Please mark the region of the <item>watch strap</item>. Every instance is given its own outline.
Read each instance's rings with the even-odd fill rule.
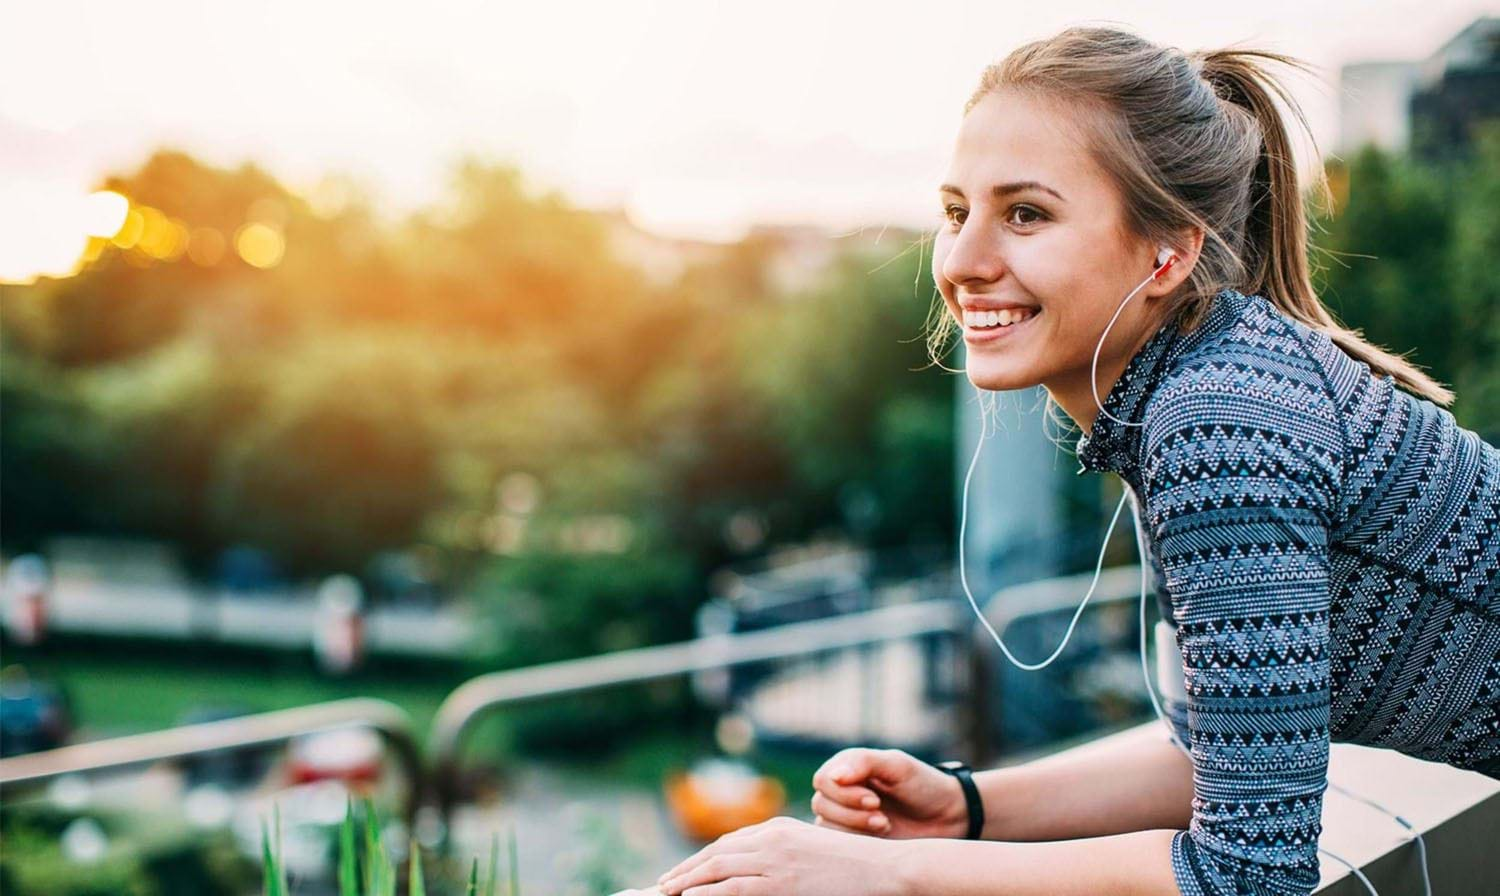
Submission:
[[[968,820],[968,828],[965,839],[975,840],[980,839],[984,820],[983,804],[977,787],[972,777],[972,771],[968,765],[958,760],[949,760],[942,763],[935,763],[935,767],[957,778],[965,797]]]

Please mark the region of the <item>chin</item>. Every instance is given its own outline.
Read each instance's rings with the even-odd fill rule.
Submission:
[[[989,391],[1010,391],[1024,389],[1040,385],[1041,378],[1027,369],[1018,369],[1011,363],[992,363],[975,352],[970,352],[966,366],[966,374],[971,383],[978,388]]]

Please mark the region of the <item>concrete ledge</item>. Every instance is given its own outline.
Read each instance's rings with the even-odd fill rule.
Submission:
[[[1500,782],[1478,773],[1410,757],[1393,750],[1337,743],[1330,750],[1329,781],[1404,818],[1422,835],[1426,846],[1433,894],[1500,894]],[[1420,854],[1411,834],[1388,814],[1330,787],[1325,794],[1320,845],[1357,866],[1382,896],[1423,896]],[[1368,891],[1346,866],[1321,853],[1319,896],[1368,896]],[[1152,721],[1070,748],[1069,752],[1108,749],[1113,740],[1165,736],[1161,723]]]
[[[1433,893],[1474,894],[1500,891],[1500,781],[1473,772],[1412,758],[1396,751],[1336,743],[1331,747],[1329,781],[1404,817],[1424,838]],[[1412,835],[1383,812],[1329,788],[1324,800],[1322,846],[1358,866],[1382,896],[1424,893],[1417,845],[1407,839]],[[1323,854],[1321,882],[1316,892],[1325,896],[1368,896],[1365,887],[1345,866]]]

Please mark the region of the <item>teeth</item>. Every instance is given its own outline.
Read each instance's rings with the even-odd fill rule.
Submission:
[[[1008,326],[1026,319],[1036,313],[1030,309],[1006,309],[998,311],[963,312],[965,326],[973,328],[990,328],[996,326]]]

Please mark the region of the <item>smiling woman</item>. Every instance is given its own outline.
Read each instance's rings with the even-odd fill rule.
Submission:
[[[1291,145],[1277,100],[1302,113],[1263,63],[1300,64],[1280,54],[1245,49],[1184,53],[1114,28],[1077,27],[1021,47],[985,71],[966,109],[939,199],[942,216],[931,267],[942,310],[937,346],[955,329],[964,335],[967,377],[978,391],[1040,386],[1082,429],[1079,472],[1117,472],[1136,511],[1143,577],[1154,577],[1173,687],[1160,734],[1063,760],[974,773],[980,825],[966,824],[967,796],[953,780],[902,751],[859,748],[838,753],[814,777],[814,825],[779,818],[726,835],[661,877],[668,896],[847,896],[875,894],[1307,894],[1319,883],[1320,819],[1331,739],[1370,744],[1500,777],[1500,453],[1443,410],[1453,394],[1415,367],[1338,324],[1315,295],[1307,266],[1307,223]]]

